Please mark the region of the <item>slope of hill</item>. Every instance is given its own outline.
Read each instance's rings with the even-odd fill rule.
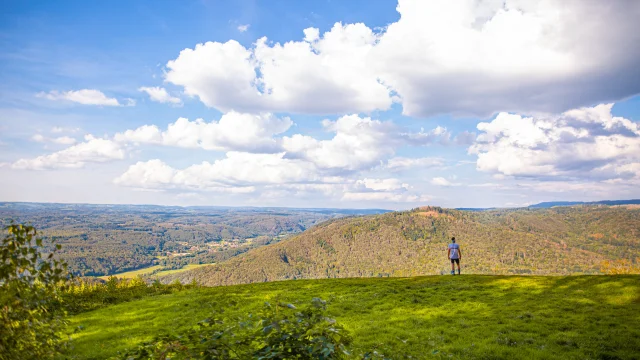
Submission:
[[[582,206],[549,209],[530,209],[469,212],[428,207],[405,212],[397,212],[373,216],[332,220],[316,226],[295,237],[277,244],[259,248],[219,264],[162,277],[163,283],[178,280],[184,283],[195,280],[204,285],[225,285],[291,279],[317,278],[411,276],[446,273],[449,265],[446,256],[446,246],[451,236],[457,236],[463,250],[463,273],[496,274],[598,274],[604,262],[621,263],[636,270],[640,259],[640,209],[598,206]]]
[[[152,296],[75,315],[70,318],[70,333],[74,331],[70,359],[107,359],[154,337],[169,334],[181,335],[200,321],[209,317],[231,319],[259,313],[266,301],[275,304],[279,302],[290,303],[301,309],[315,296],[327,300],[329,315],[348,330],[353,338],[353,358],[367,351],[375,350],[393,359],[636,359],[640,343],[640,275],[604,276],[540,277],[465,275],[409,278],[305,280],[195,289],[164,295]]]

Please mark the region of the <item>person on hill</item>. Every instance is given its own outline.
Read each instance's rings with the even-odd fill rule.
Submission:
[[[453,242],[448,245],[448,258],[450,259],[451,263],[451,274],[455,276],[455,271],[454,264],[457,264],[457,267],[458,275],[460,275],[460,267],[461,251],[459,246],[456,242],[455,237],[452,237],[451,241]]]

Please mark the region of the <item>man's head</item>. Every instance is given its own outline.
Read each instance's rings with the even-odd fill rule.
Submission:
[[[456,242],[455,237],[452,237],[451,239],[452,243],[455,243]]]

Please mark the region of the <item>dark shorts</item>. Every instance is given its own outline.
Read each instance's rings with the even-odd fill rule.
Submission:
[[[460,261],[460,259],[456,258],[458,259],[450,259],[452,264],[455,263],[459,265]]]

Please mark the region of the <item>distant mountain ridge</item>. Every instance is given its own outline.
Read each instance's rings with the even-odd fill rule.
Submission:
[[[563,206],[588,205],[607,205],[611,206],[620,205],[640,205],[640,199],[631,199],[629,200],[606,200],[590,202],[574,201],[555,201],[543,202],[527,206],[523,206],[522,208],[549,208]],[[464,208],[455,208],[455,210],[470,211],[483,211],[494,210],[501,209],[496,207],[482,208],[471,208],[468,207]]]
[[[607,205],[611,206],[620,205],[636,205],[640,204],[640,199],[632,199],[630,200],[607,200],[591,202],[562,201],[542,202],[534,205],[530,205],[529,208],[548,208],[560,206],[590,205]]]

